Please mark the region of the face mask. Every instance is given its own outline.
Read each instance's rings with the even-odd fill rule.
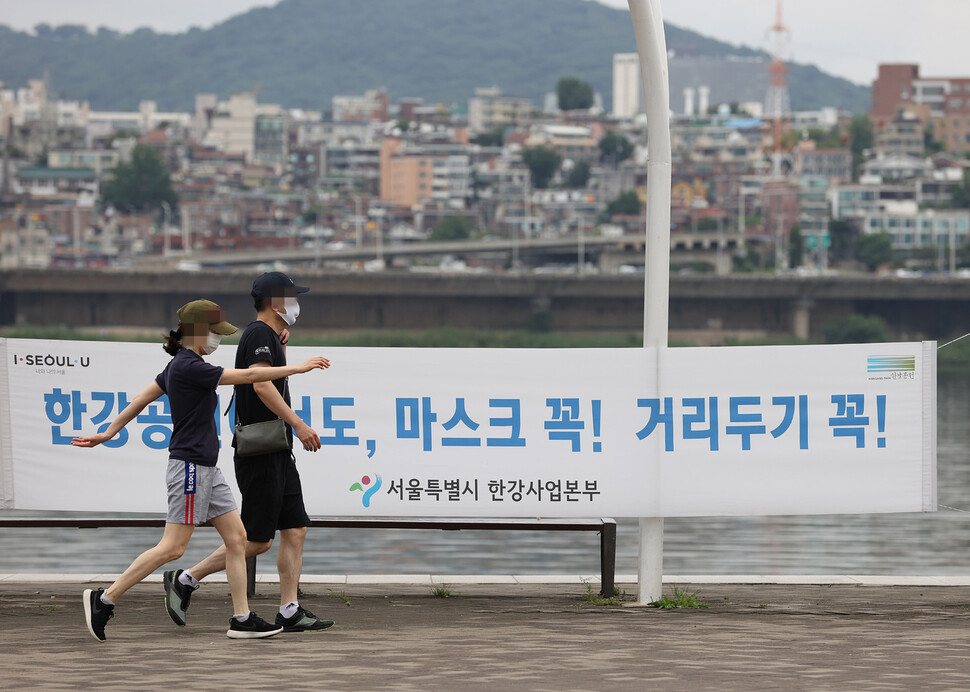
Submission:
[[[300,313],[300,307],[297,299],[293,297],[286,297],[284,300],[284,308],[287,313],[278,313],[288,326],[292,326],[296,321]]]
[[[207,337],[207,342],[203,349],[206,355],[210,355],[217,349],[221,342],[222,337],[223,336],[210,331]]]

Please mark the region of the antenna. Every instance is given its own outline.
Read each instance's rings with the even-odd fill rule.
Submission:
[[[770,78],[765,104],[765,116],[773,121],[773,174],[777,176],[781,175],[781,136],[784,122],[791,114],[790,100],[786,80],[787,66],[783,57],[787,54],[790,40],[790,30],[782,21],[782,0],[777,0],[776,21],[768,31],[772,41],[772,59],[768,67]]]

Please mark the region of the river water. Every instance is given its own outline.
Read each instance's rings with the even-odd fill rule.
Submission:
[[[938,387],[938,503],[953,508],[931,513],[725,518],[677,518],[665,520],[664,574],[861,574],[884,575],[970,575],[970,514],[956,510],[970,511],[970,376],[942,375]],[[327,575],[358,574],[599,574],[599,536],[587,533],[345,529],[311,529],[305,549],[303,573]],[[138,553],[154,544],[160,535],[160,529],[93,529],[0,529],[0,573],[82,573],[122,571]],[[618,520],[617,574],[636,574],[638,541],[636,519]],[[179,566],[188,567],[220,544],[214,529],[198,530]],[[275,573],[275,548],[258,561],[258,573]]]

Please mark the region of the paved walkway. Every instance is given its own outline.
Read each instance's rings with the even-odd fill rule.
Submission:
[[[587,588],[581,583],[451,584],[449,598],[435,597],[429,584],[320,583],[304,581],[304,604],[320,616],[336,619],[337,627],[323,633],[284,635],[261,641],[233,641],[224,636],[231,608],[225,583],[209,584],[194,595],[187,628],[176,628],[163,609],[160,583],[144,583],[125,595],[107,629],[108,642],[98,644],[84,627],[80,593],[87,585],[79,579],[70,582],[24,581],[8,578],[0,582],[0,686],[6,689],[63,690],[94,687],[105,690],[158,689],[210,690],[291,689],[372,690],[783,690],[970,690],[970,586],[871,586],[856,584],[665,584],[664,593],[671,595],[675,586],[707,602],[708,609],[662,610],[586,603]],[[277,608],[276,587],[265,583],[251,605],[269,620]],[[636,584],[620,584],[620,588],[632,593]]]

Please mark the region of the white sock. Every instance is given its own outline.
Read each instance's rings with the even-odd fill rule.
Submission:
[[[106,593],[102,593],[100,596],[100,599],[103,604],[114,606],[114,602],[107,598]]]
[[[290,618],[294,616],[299,609],[299,605],[297,601],[292,601],[280,607],[279,611],[284,618]]]
[[[233,615],[233,619],[241,623],[244,622],[249,619],[250,613],[247,613],[242,615],[236,614]]]
[[[178,581],[182,584],[190,587],[194,589],[199,585],[199,581],[192,576],[190,572],[184,571],[178,576]]]

